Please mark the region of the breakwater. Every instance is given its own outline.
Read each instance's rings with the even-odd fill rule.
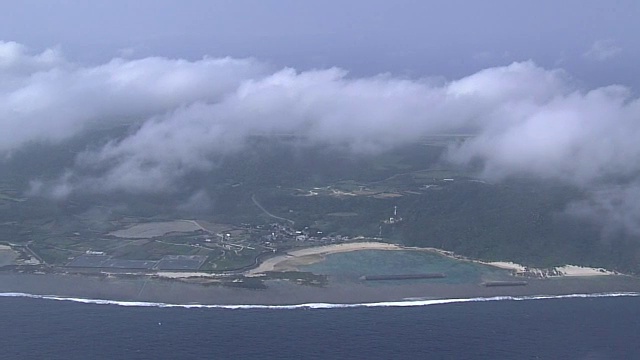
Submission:
[[[481,284],[485,286],[486,287],[494,287],[513,286],[524,286],[528,285],[528,281],[488,281]]]
[[[447,276],[443,273],[426,273],[422,274],[403,274],[381,275],[366,275],[361,277],[362,280],[368,281],[391,280],[402,280],[425,279],[433,279],[444,278]]]

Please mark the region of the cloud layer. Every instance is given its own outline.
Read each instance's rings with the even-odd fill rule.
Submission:
[[[252,60],[239,60],[226,58],[216,59],[207,58],[194,62],[161,58],[149,58],[134,60],[115,59],[105,64],[89,67],[74,64],[63,58],[59,51],[50,49],[38,54],[29,54],[25,46],[11,42],[0,42],[0,152],[5,152],[33,141],[61,141],[77,134],[90,127],[101,126],[103,122],[129,121],[151,117],[197,101],[212,102],[218,101],[228,93],[235,90],[242,80],[253,78],[266,71],[266,67]]]
[[[356,152],[379,151],[432,134],[463,132],[477,135],[460,146],[450,148],[448,159],[462,164],[480,160],[484,176],[498,180],[515,174],[559,180],[587,188],[610,184],[634,189],[640,186],[640,102],[630,89],[615,85],[592,89],[580,88],[564,70],[542,68],[529,61],[484,70],[460,79],[448,81],[401,78],[389,75],[355,78],[342,69],[332,68],[300,72],[289,68],[278,70],[253,59],[207,58],[197,61],[161,58],[117,59],[97,66],[85,66],[70,62],[55,48],[32,54],[23,45],[0,41],[0,153],[6,153],[32,142],[58,142],[111,123],[138,123],[137,130],[123,138],[79,155],[75,167],[66,171],[55,184],[40,184],[39,190],[60,196],[76,191],[167,192],[183,177],[193,172],[212,170],[216,155],[239,149],[247,136],[254,134],[294,134],[305,137],[308,142],[342,145]],[[595,197],[592,203],[604,208],[607,201]],[[636,194],[634,190],[619,190],[625,193]]]

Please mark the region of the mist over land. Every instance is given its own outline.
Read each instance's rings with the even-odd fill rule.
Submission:
[[[298,71],[292,68],[276,68],[257,59],[205,58],[194,61],[156,57],[135,59],[115,58],[103,64],[85,65],[68,58],[56,48],[37,51],[15,42],[0,43],[2,88],[1,93],[0,147],[5,163],[32,146],[58,146],[81,139],[86,142],[62,166],[45,174],[31,173],[25,194],[63,199],[74,193],[97,194],[120,192],[135,194],[171,194],[186,177],[216,171],[221,158],[247,149],[247,139],[253,136],[291,135],[299,139],[296,147],[326,146],[351,155],[376,154],[437,134],[471,134],[465,141],[449,145],[441,160],[462,166],[472,165],[477,177],[497,182],[514,177],[559,181],[588,191],[586,198],[569,205],[567,212],[605,225],[608,232],[622,232],[638,235],[639,156],[640,104],[632,89],[617,85],[587,88],[562,68],[544,68],[529,60],[490,68],[456,79],[444,80],[440,77],[415,78],[386,74],[364,77],[350,76],[347,70],[336,68]],[[207,193],[196,189],[191,196],[193,201],[207,198]],[[120,127],[120,132],[95,133]]]

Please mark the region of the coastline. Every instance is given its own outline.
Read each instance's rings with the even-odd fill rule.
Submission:
[[[401,282],[368,284],[354,279],[332,278],[325,286],[305,286],[286,280],[273,278],[265,280],[266,288],[252,289],[223,286],[224,279],[230,276],[261,277],[270,272],[295,271],[298,267],[322,261],[331,254],[366,250],[430,252],[458,261],[511,271],[511,277],[520,271],[532,269],[510,262],[486,262],[466,258],[441,249],[406,247],[398,245],[373,241],[355,242],[297,249],[268,259],[255,268],[236,275],[195,272],[168,271],[153,273],[94,273],[90,274],[57,272],[48,273],[42,272],[22,273],[9,270],[0,271],[0,293],[16,293],[104,300],[155,302],[178,304],[224,304],[283,305],[315,303],[357,304],[390,301],[403,301],[414,298],[427,299],[478,298],[520,296],[550,296],[628,292],[640,292],[640,279],[632,276],[625,276],[601,269],[581,267],[569,265],[560,267],[559,275],[546,277],[525,277],[529,286],[509,287],[486,287],[478,283]]]
[[[294,305],[314,303],[347,304],[357,304],[383,302],[400,302],[416,300],[466,299],[500,297],[559,296],[583,294],[640,293],[640,280],[625,276],[575,277],[529,280],[528,286],[508,287],[485,287],[478,284],[448,284],[428,282],[410,283],[386,283],[373,286],[362,282],[332,282],[323,287],[304,286],[281,280],[270,281],[267,289],[246,289],[169,280],[164,281],[139,278],[98,278],[81,275],[63,274],[30,274],[0,273],[0,293],[5,294],[15,293],[75,299],[98,299],[108,301],[117,301],[196,305]]]
[[[250,277],[261,276],[265,273],[270,272],[297,271],[298,267],[313,264],[325,260],[327,256],[339,253],[367,250],[400,251],[416,251],[429,252],[458,261],[474,263],[510,271],[514,275],[530,278],[575,277],[609,276],[614,275],[625,275],[620,273],[600,268],[587,267],[568,264],[547,269],[530,267],[508,261],[483,261],[462,256],[446,250],[430,247],[412,247],[372,240],[368,240],[294,249],[282,254],[267,258],[252,269],[232,274]],[[151,276],[162,279],[171,279],[206,278],[212,280],[227,277],[233,273],[215,273],[195,270],[189,271],[164,270],[151,273],[141,272],[136,275],[143,276]],[[5,252],[11,251],[11,247],[3,245],[0,249]],[[106,270],[102,273],[109,275],[110,271]]]
[[[366,241],[305,248],[291,251],[285,254],[272,257],[267,259],[256,267],[245,272],[245,276],[255,276],[270,271],[295,271],[298,266],[309,265],[323,260],[326,256],[338,253],[364,250],[425,251],[432,252],[451,259],[485,265],[510,271],[514,274],[531,277],[585,277],[600,276],[623,275],[618,273],[601,268],[597,268],[572,265],[568,264],[550,269],[533,268],[512,262],[504,261],[482,261],[461,256],[449,251],[430,247],[426,248],[412,247],[374,241]]]

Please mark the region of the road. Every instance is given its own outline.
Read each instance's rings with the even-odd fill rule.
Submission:
[[[188,222],[193,224],[199,228],[200,229],[208,233],[212,233],[212,232],[204,227],[196,220],[179,220],[181,221]]]
[[[39,261],[40,261],[40,263],[45,265],[47,264],[42,257],[41,257],[34,251],[29,247],[29,243],[26,243],[24,246],[25,249]]]
[[[259,208],[266,214],[271,217],[276,219],[283,220],[288,222],[292,225],[296,224],[295,223],[293,220],[282,217],[277,216],[271,213],[262,206],[256,199],[255,194],[251,196],[251,198],[254,204]]]

